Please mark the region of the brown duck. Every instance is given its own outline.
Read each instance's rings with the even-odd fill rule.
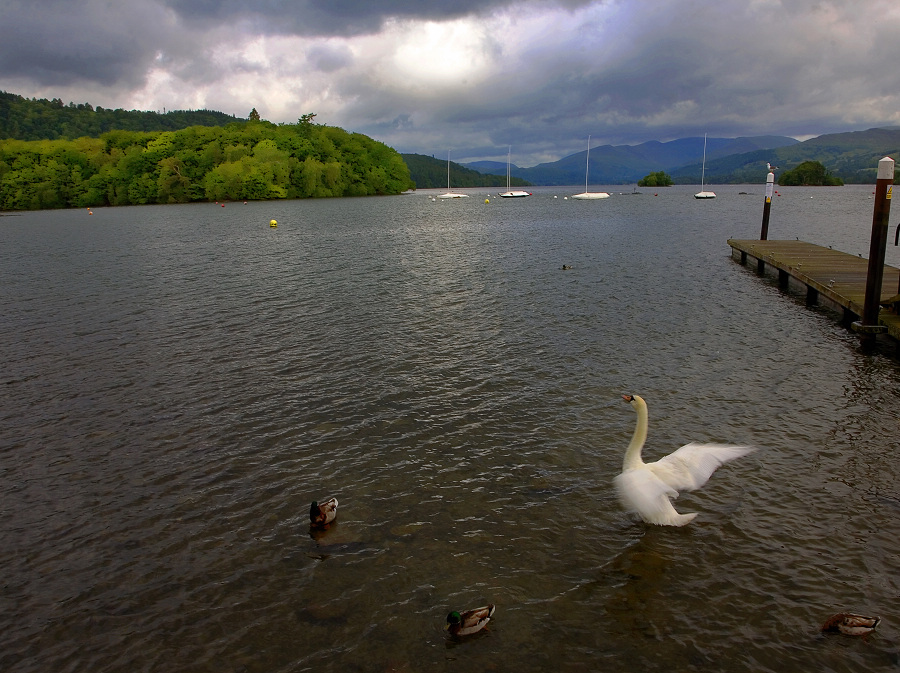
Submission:
[[[312,528],[323,528],[327,526],[335,520],[338,502],[334,496],[321,503],[314,501],[311,503],[310,512],[310,520]]]
[[[828,618],[822,627],[822,632],[838,632],[845,635],[856,636],[863,636],[873,632],[880,622],[880,617],[871,617],[850,613],[838,613]]]

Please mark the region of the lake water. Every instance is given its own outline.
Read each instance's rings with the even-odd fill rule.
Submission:
[[[620,194],[596,203],[563,199],[581,189],[539,188],[526,200],[501,200],[481,189],[462,201],[434,201],[432,191],[396,197],[35,212],[0,218],[0,669],[11,673],[391,671],[895,671],[900,663],[900,420],[900,365],[891,345],[866,353],[834,317],[731,260],[727,238],[758,238],[763,208],[763,185],[715,187],[716,201],[696,201],[689,186]],[[722,467],[702,490],[679,497],[676,508],[700,515],[686,528],[650,527],[620,511],[612,486],[636,420],[622,393],[641,394],[651,409],[646,459],[654,459],[691,440],[754,444],[758,452]],[[871,186],[783,188],[773,201],[769,239],[796,238],[868,256],[873,204]],[[448,610],[497,604],[489,630],[464,641],[449,640],[443,628]],[[843,609],[882,616],[877,633],[865,640],[819,633],[824,618]],[[332,495],[340,499],[338,522],[321,535],[309,534],[308,503]],[[900,266],[899,249],[889,245],[887,262]]]

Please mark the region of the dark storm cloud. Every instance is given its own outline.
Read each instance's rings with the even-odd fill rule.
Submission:
[[[0,0],[0,89],[27,95],[143,109],[207,107],[242,116],[254,107],[271,122],[295,121],[301,113],[316,112],[320,121],[370,135],[402,151],[441,154],[453,146],[455,159],[503,158],[510,144],[521,166],[581,151],[589,133],[597,144],[628,144],[708,134],[726,136],[773,134],[806,136],[900,122],[900,72],[890,67],[898,55],[893,41],[900,26],[900,7],[886,0],[846,3],[839,0],[483,0],[392,0],[388,2],[277,0]]]
[[[571,7],[588,4],[589,0],[558,2],[546,0],[405,0],[376,1],[349,0],[164,0],[166,4],[187,20],[201,23],[243,19],[256,20],[268,32],[311,36],[349,36],[377,32],[387,19],[423,20],[444,21],[470,15],[486,15],[494,10],[515,4],[524,11],[530,11],[534,8],[547,5]]]
[[[0,23],[0,73],[3,77],[30,80],[45,85],[57,85],[80,81],[89,81],[109,85],[119,82],[138,83],[158,51],[169,46],[167,34],[171,26],[162,8],[151,3],[129,2],[77,2],[51,1],[21,2],[17,0],[4,0]]]
[[[185,74],[193,70],[198,81],[216,74],[207,62],[208,37],[233,26],[262,35],[291,35],[311,37],[360,35],[377,32],[388,19],[445,21],[474,13],[484,14],[511,4],[513,0],[396,0],[389,2],[298,0],[108,0],[3,0],[0,27],[0,79],[31,82],[40,87],[69,85],[74,82],[134,86],[161,60],[181,59]],[[533,9],[548,6],[576,7],[588,1],[516,0],[519,7]],[[316,60],[326,71],[346,61],[346,55],[319,49]]]

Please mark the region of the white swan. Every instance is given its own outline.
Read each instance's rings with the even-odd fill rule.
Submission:
[[[688,444],[655,462],[645,463],[640,456],[647,437],[648,423],[647,405],[641,397],[636,395],[623,395],[623,399],[633,406],[638,415],[637,426],[624,457],[622,473],[614,479],[621,502],[627,510],[637,512],[645,522],[660,525],[682,526],[690,522],[697,514],[678,514],[670,500],[676,498],[680,490],[694,490],[701,487],[719,466],[728,461],[745,455],[753,451],[754,447],[694,443]]]

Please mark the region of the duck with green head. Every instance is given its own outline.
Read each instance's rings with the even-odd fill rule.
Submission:
[[[312,528],[325,528],[335,520],[338,501],[334,496],[320,503],[313,500],[310,509],[310,520]]]
[[[453,636],[463,636],[473,634],[482,630],[487,624],[491,618],[495,610],[495,604],[489,604],[485,606],[460,612],[454,610],[448,614],[446,628]]]

